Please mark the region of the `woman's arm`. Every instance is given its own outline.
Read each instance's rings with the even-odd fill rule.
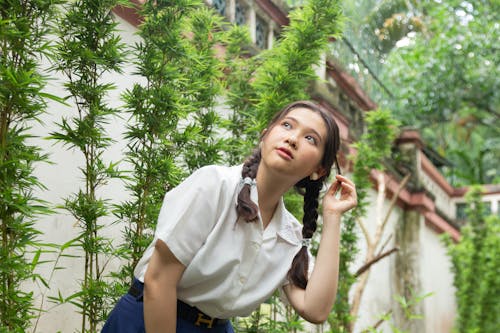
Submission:
[[[323,228],[319,247],[314,268],[305,290],[291,284],[284,287],[288,299],[297,312],[305,319],[314,323],[322,323],[327,319],[334,302],[337,290],[338,280],[339,255],[340,235],[340,223],[341,215],[346,211],[354,207],[357,204],[355,187],[353,182],[342,176],[336,175],[337,181],[333,183],[326,194],[323,200]],[[336,199],[335,194],[340,189],[340,197]]]
[[[157,240],[154,251],[147,268],[144,279],[144,316],[146,332],[151,333],[161,332],[164,333],[176,333],[176,313],[177,297],[176,292],[177,284],[186,267],[180,263],[163,241]]]

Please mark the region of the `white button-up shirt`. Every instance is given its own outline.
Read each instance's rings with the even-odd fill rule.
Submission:
[[[135,269],[135,277],[144,282],[144,276],[157,239],[164,241],[176,257],[186,268],[178,284],[177,297],[186,303],[195,306],[212,317],[223,318],[248,315],[262,303],[270,297],[276,289],[288,283],[286,275],[296,254],[301,248],[301,224],[286,209],[281,200],[268,226],[264,230],[262,220],[248,223],[242,219],[238,219],[235,206],[238,194],[242,186],[241,177],[241,166],[232,167],[209,166],[199,169],[178,186],[166,194],[159,216],[155,237]],[[256,186],[252,186],[251,197],[254,202],[258,202]]]

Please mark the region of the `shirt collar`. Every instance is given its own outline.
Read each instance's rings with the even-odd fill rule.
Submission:
[[[263,236],[264,240],[278,237],[290,244],[294,246],[300,245],[301,239],[300,225],[290,212],[289,213],[284,204],[283,198],[280,198],[279,202],[270,223],[264,231]],[[251,186],[251,198],[253,202],[258,203],[258,192],[256,186]],[[237,192],[241,189],[240,185]],[[261,221],[258,222],[262,225]],[[260,213],[259,218],[260,220]]]

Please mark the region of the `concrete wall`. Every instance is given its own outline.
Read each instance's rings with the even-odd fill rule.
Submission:
[[[47,113],[41,117],[42,124],[34,123],[32,133],[40,138],[33,140],[33,143],[42,147],[43,151],[50,155],[50,161],[54,164],[40,164],[36,166],[35,174],[48,189],[35,194],[54,206],[63,204],[65,198],[78,191],[82,183],[82,176],[78,168],[82,166],[83,158],[80,152],[68,150],[60,144],[44,139],[52,132],[57,130],[56,123],[60,123],[62,116],[67,118],[75,116],[77,110],[54,102],[50,102],[47,109]],[[39,267],[39,273],[50,281],[50,290],[46,290],[43,286],[35,287],[36,301],[43,303],[42,308],[49,311],[40,315],[36,332],[73,332],[79,330],[81,318],[75,306],[69,305],[55,306],[48,301],[47,296],[57,296],[59,290],[65,298],[78,290],[83,276],[84,263],[82,258],[60,258],[57,265],[64,268],[53,272],[53,264],[49,263]],[[39,237],[42,242],[62,244],[76,237],[79,231],[75,223],[75,219],[63,210],[58,209],[55,214],[41,218],[35,226],[44,233]],[[106,128],[107,132],[116,142],[105,153],[103,157],[107,161],[118,161],[123,158],[124,141],[122,137],[127,119],[113,118]],[[103,79],[116,85],[117,89],[109,95],[109,105],[113,107],[121,106],[120,94],[141,78],[132,76],[134,68],[130,65],[124,69],[124,74],[107,74]],[[126,192],[122,183],[112,179],[108,185],[100,189],[100,196],[110,199],[112,203],[118,203],[126,199]],[[64,77],[51,71],[51,79],[46,89],[47,92],[61,97],[68,94],[63,90]],[[139,40],[138,36],[134,35],[136,28],[118,18],[119,23],[120,35],[130,45]],[[120,241],[120,230],[115,227],[105,228],[105,234]],[[41,260],[55,260],[58,253],[42,255]],[[108,270],[117,270],[119,262],[109,262]],[[74,250],[68,250],[64,254],[82,255]],[[106,222],[112,223],[116,218],[110,217]],[[43,65],[48,69],[48,62]]]
[[[452,331],[456,310],[456,305],[454,296],[455,290],[453,283],[453,275],[451,269],[451,264],[439,235],[429,228],[424,225],[420,228],[420,241],[421,255],[420,259],[421,275],[421,294],[432,293],[432,295],[424,299],[423,303],[424,307],[424,312],[425,332],[430,333],[447,333]]]
[[[361,332],[368,327],[374,325],[382,316],[392,309],[392,300],[395,292],[392,277],[392,273],[394,270],[395,260],[394,253],[373,265],[369,275],[368,281],[362,299],[358,317],[355,327],[355,332]],[[378,196],[376,191],[373,190],[369,192],[368,200],[373,203],[367,211],[367,216],[363,221],[372,237],[375,233],[377,225],[389,209],[389,200],[384,200],[382,204],[377,207]],[[380,250],[384,243],[385,245],[384,251],[392,249],[396,246],[394,231],[396,227],[398,218],[401,213],[400,209],[396,207],[385,227],[381,242],[377,254]],[[353,266],[353,272],[362,266],[366,253],[367,248],[364,235],[360,232],[359,235],[359,242],[360,252]],[[390,333],[389,325],[385,323],[379,328]]]

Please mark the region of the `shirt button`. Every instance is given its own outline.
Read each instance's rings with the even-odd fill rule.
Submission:
[[[244,284],[246,281],[245,277],[240,277],[239,281],[240,281],[241,284]]]
[[[260,244],[258,243],[253,243],[253,247],[255,250],[259,250],[260,248]]]

